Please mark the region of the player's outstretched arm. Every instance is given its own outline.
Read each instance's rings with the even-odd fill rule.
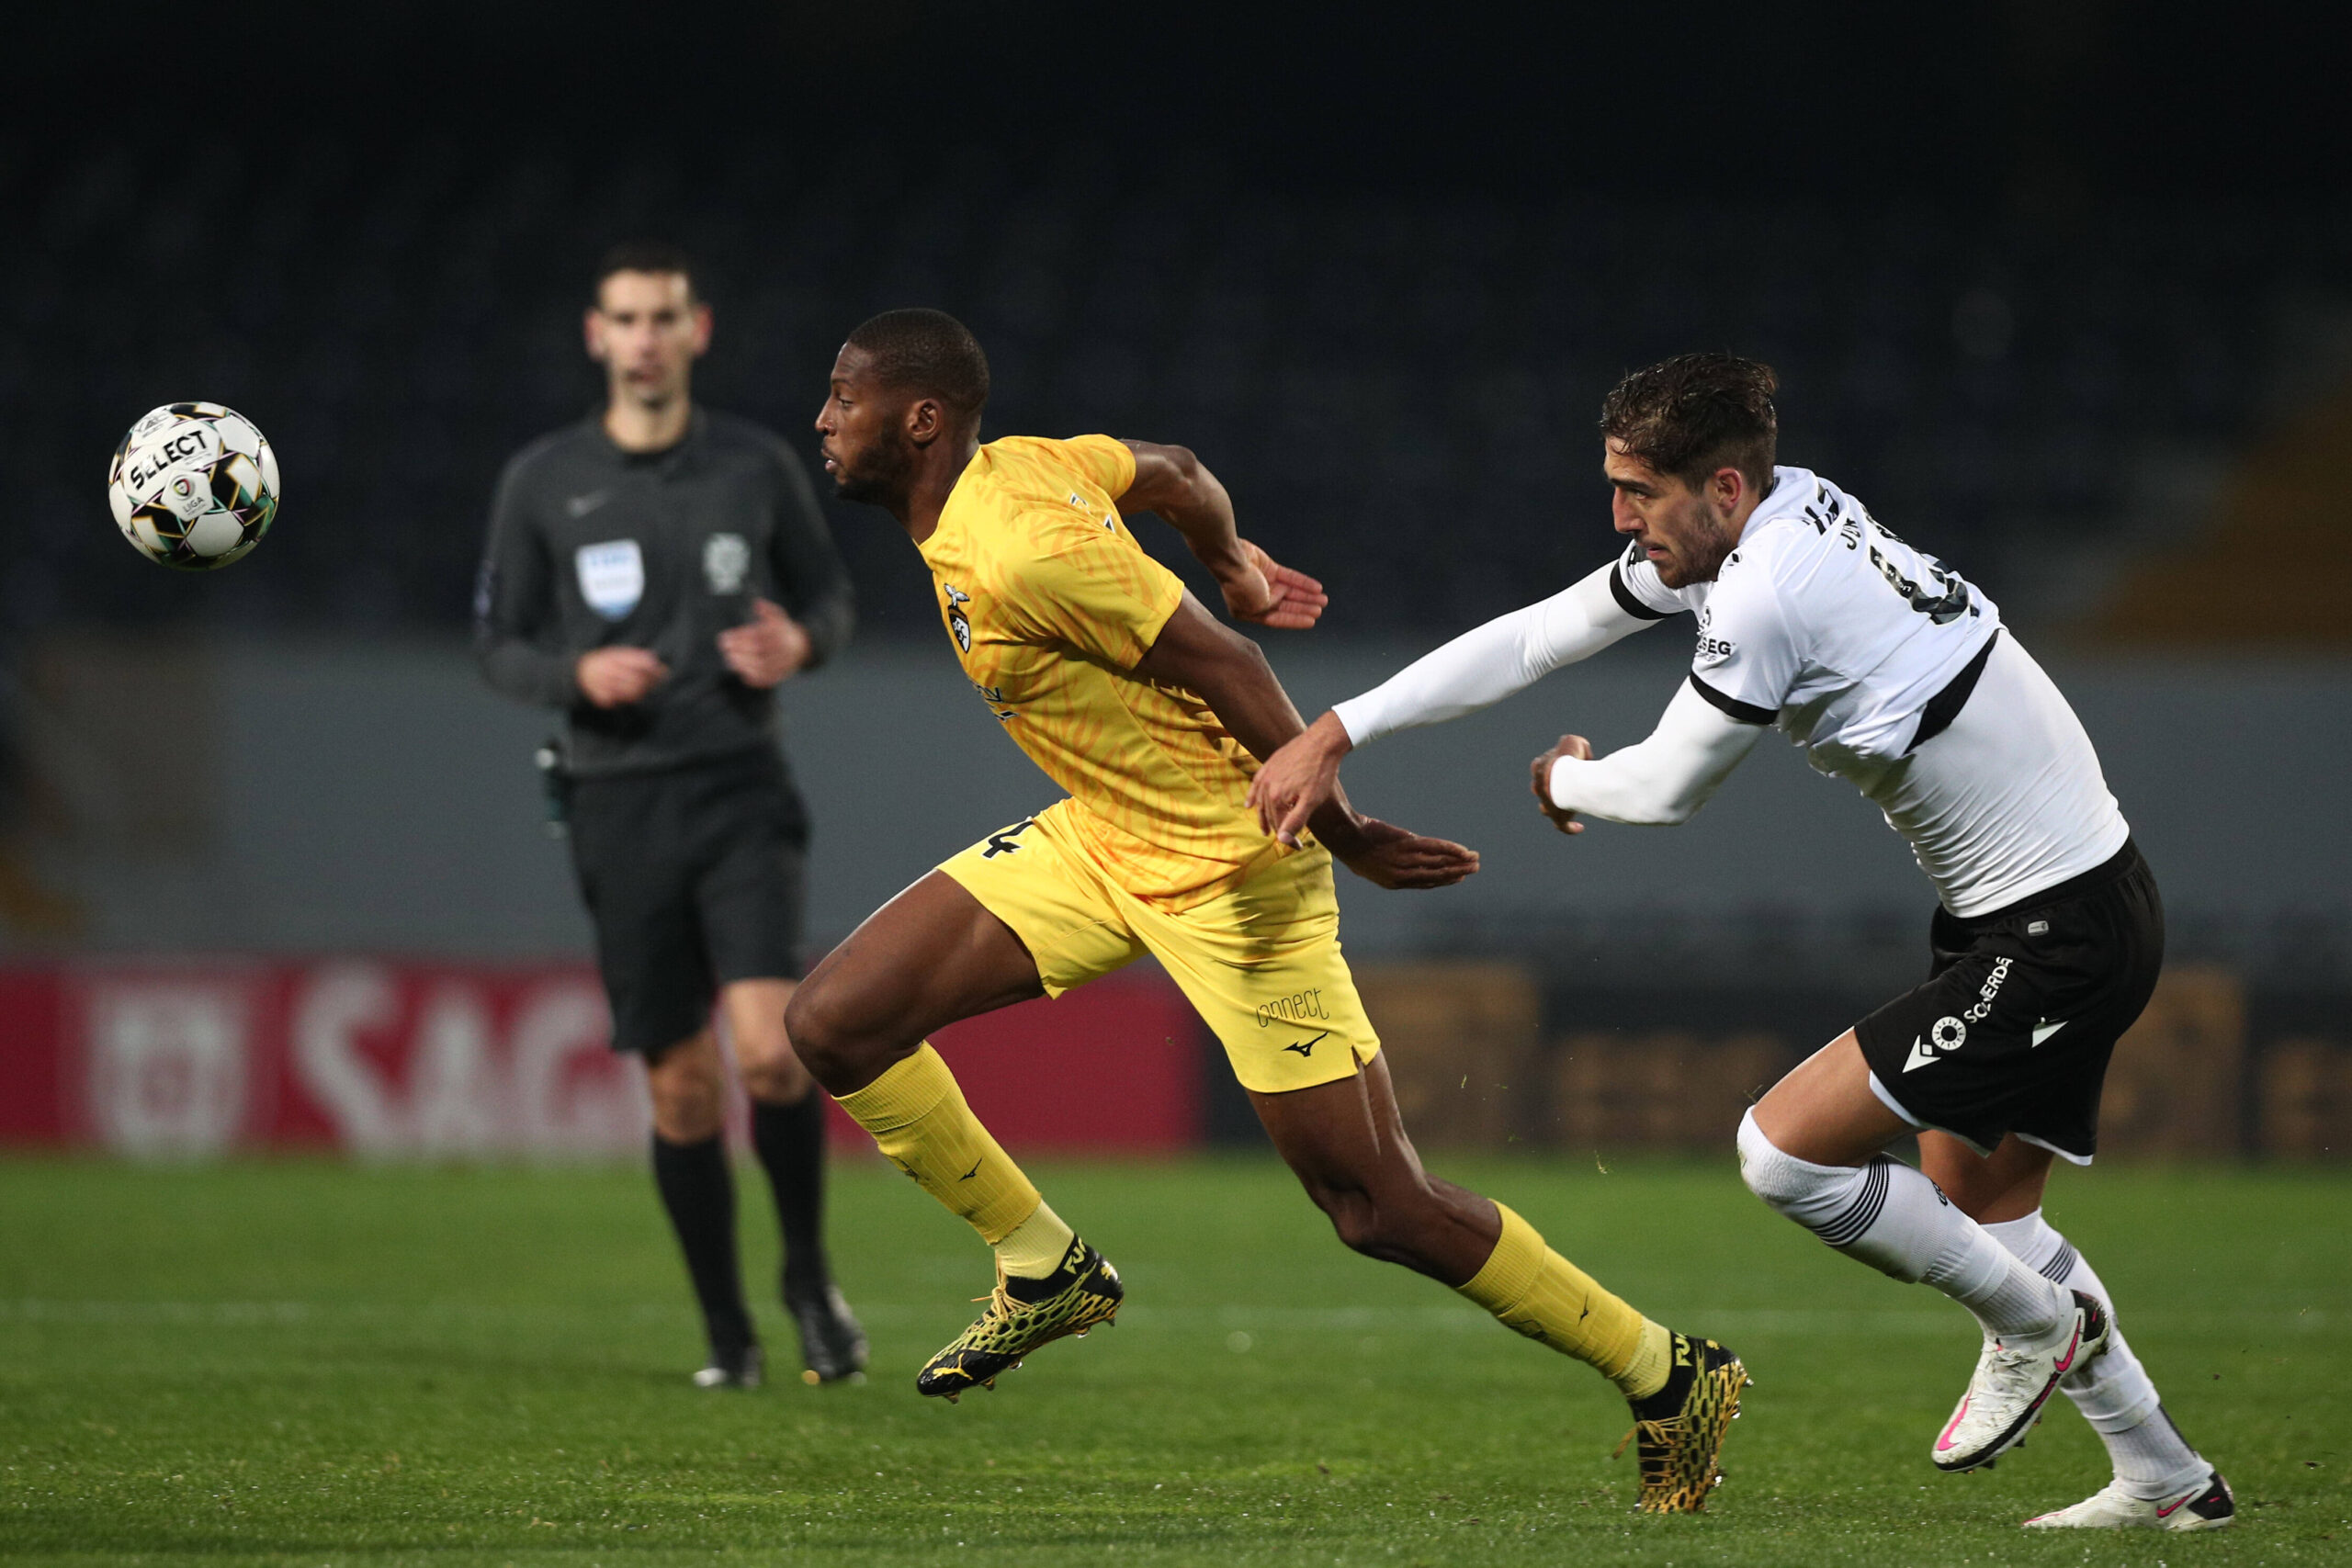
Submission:
[[[1216,579],[1233,617],[1280,629],[1305,629],[1316,624],[1329,600],[1318,581],[1273,561],[1261,548],[1238,536],[1230,497],[1217,478],[1187,448],[1126,439],[1136,461],[1136,479],[1117,500],[1125,512],[1154,512],[1180,532],[1190,548]]]
[[[1587,658],[1656,620],[1626,610],[1612,586],[1613,562],[1549,599],[1500,616],[1451,640],[1374,689],[1329,711],[1272,757],[1252,783],[1250,799],[1266,830],[1293,844],[1299,828],[1333,795],[1341,760],[1351,750],[1396,730],[1449,720],[1490,705],[1568,663]]]
[[[1542,812],[1566,833],[1581,832],[1578,812],[1636,825],[1679,825],[1695,815],[1754,747],[1765,727],[1724,714],[1687,682],[1668,706],[1650,738],[1595,761],[1584,738],[1569,735],[1533,762],[1532,781]]]
[[[1204,699],[1227,730],[1256,757],[1267,757],[1303,728],[1302,719],[1255,644],[1218,621],[1188,592],[1134,672],[1147,680],[1187,689]],[[1333,796],[1307,823],[1316,835],[1349,869],[1385,888],[1441,887],[1461,880],[1477,870],[1478,855],[1462,845],[1420,835],[1358,814],[1336,789]]]

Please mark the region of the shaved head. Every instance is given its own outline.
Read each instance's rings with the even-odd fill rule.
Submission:
[[[974,336],[960,321],[944,312],[927,309],[900,309],[876,315],[852,331],[844,346],[859,350],[865,357],[865,368],[877,383],[890,390],[934,398],[959,419],[976,423],[990,392],[987,358]]]

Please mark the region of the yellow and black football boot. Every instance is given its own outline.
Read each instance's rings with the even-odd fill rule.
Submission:
[[[1742,1362],[1715,1341],[1673,1336],[1673,1369],[1665,1386],[1654,1396],[1630,1401],[1636,1424],[1615,1451],[1622,1454],[1627,1441],[1636,1443],[1639,1481],[1638,1510],[1647,1513],[1700,1512],[1722,1477],[1718,1458],[1731,1422],[1739,1416],[1741,1390],[1751,1382]]]
[[[1114,1268],[1093,1248],[1076,1237],[1055,1271],[1040,1280],[1006,1276],[1000,1267],[997,1283],[988,1301],[988,1310],[960,1337],[932,1358],[918,1375],[917,1391],[926,1396],[944,1396],[952,1403],[971,1387],[992,1388],[998,1375],[1020,1365],[1026,1354],[1063,1336],[1082,1336],[1098,1324],[1112,1324],[1124,1300],[1124,1287]]]

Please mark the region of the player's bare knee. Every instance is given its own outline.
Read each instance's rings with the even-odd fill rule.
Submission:
[[[1919,1168],[1961,1212],[1982,1224],[2022,1218],[2041,1208],[2052,1156],[2049,1151],[2023,1142],[2012,1134],[1988,1156],[1980,1154],[1951,1135],[1931,1132],[1921,1134]]]
[[[738,1065],[746,1093],[753,1100],[771,1104],[795,1103],[806,1094],[810,1083],[810,1073],[797,1055],[780,1019],[775,1027],[755,1033],[739,1034],[735,1042]]]
[[[1387,1227],[1377,1206],[1364,1194],[1353,1194],[1351,1201],[1327,1204],[1325,1211],[1342,1244],[1360,1254],[1381,1257],[1388,1241]]]
[[[1418,1232],[1410,1218],[1395,1205],[1383,1202],[1369,1191],[1358,1190],[1317,1192],[1317,1200],[1332,1224],[1339,1239],[1352,1251],[1379,1260],[1412,1264],[1419,1254],[1414,1244]]]
[[[821,975],[799,985],[786,1005],[784,1021],[785,1032],[800,1060],[822,1080],[828,1066],[837,1063],[846,1041],[846,1030],[830,987]]]
[[[2007,1188],[2001,1183],[1963,1175],[1953,1180],[1944,1179],[1939,1174],[1935,1179],[1954,1208],[1970,1218],[1980,1222],[2006,1193]]]
[[[864,1087],[892,1056],[882,1032],[865,1014],[870,1010],[861,1006],[840,985],[830,983],[822,973],[799,985],[786,1007],[784,1022],[788,1043],[785,1053],[831,1092],[840,1094]]]
[[[1342,1244],[1358,1252],[1365,1252],[1379,1240],[1380,1222],[1377,1207],[1369,1192],[1358,1188],[1333,1188],[1310,1180],[1306,1183],[1308,1195],[1328,1218]]]
[[[766,1105],[796,1105],[809,1090],[809,1071],[793,1053],[793,1042],[778,1038],[766,1051],[748,1051],[740,1057],[743,1073],[743,1093]]]
[[[713,1075],[699,1073],[649,1074],[649,1087],[656,1132],[666,1141],[675,1144],[699,1143],[719,1133],[724,1121],[724,1085]]]

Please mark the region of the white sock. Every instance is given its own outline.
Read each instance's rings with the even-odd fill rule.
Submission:
[[[2170,1496],[2201,1484],[2213,1467],[2188,1443],[2160,1404],[2153,1415],[2133,1427],[2111,1433],[2101,1432],[2119,1482],[2134,1496],[2153,1500]]]
[[[1927,1283],[1964,1305],[2012,1346],[2032,1348],[2059,1337],[2071,1323],[2071,1296],[2030,1269],[1962,1213],[1921,1172],[1881,1156],[1860,1168],[1821,1166],[1789,1156],[1761,1134],[1751,1111],[1741,1122],[1738,1145],[1744,1179],[1767,1204],[1820,1236],[1825,1243],[1899,1280]]]
[[[2160,1395],[2119,1328],[2112,1321],[2108,1349],[2060,1385],[2103,1440],[2118,1477],[2134,1495],[2152,1498],[2172,1495],[2201,1481],[2211,1466],[2186,1441],[2162,1408]],[[2039,1209],[2018,1220],[1993,1223],[1983,1227],[2022,1262],[2065,1289],[2084,1291],[2114,1310],[2112,1299],[2100,1279],[2073,1246],[2049,1224]]]

